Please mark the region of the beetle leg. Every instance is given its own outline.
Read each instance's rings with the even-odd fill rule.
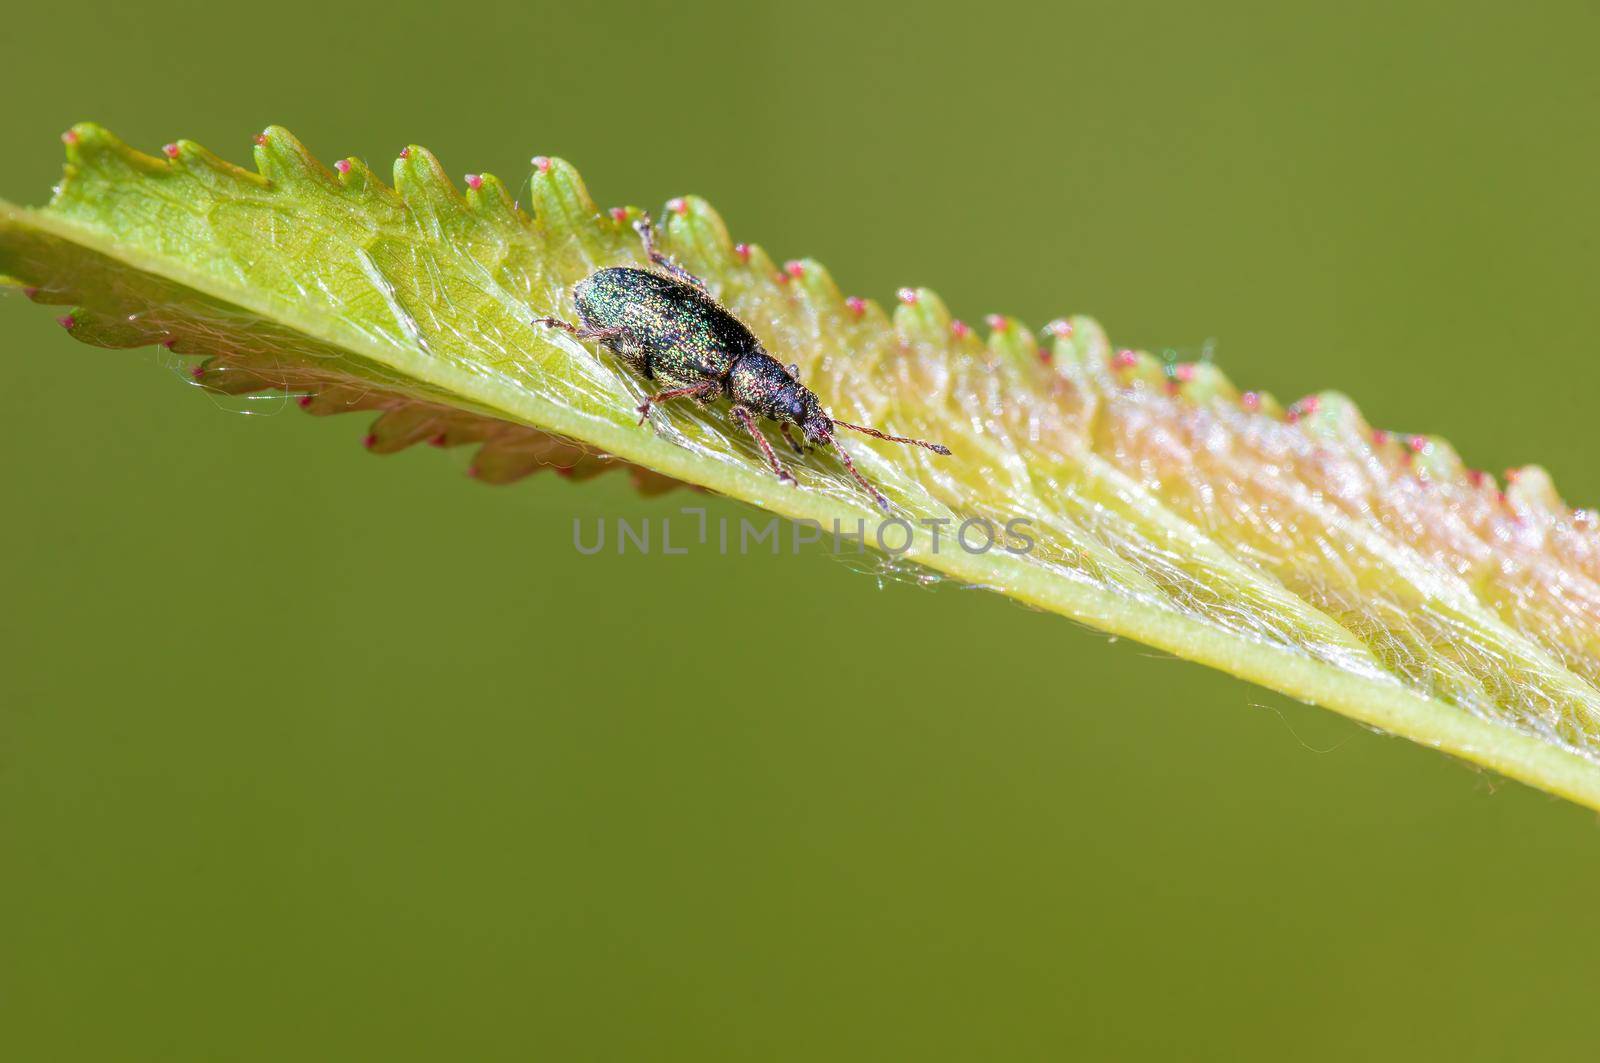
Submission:
[[[789,422],[779,421],[779,426],[780,432],[797,455],[804,456],[805,451],[802,445],[792,437]]]
[[[640,414],[639,425],[643,425],[648,417],[651,407],[672,399],[687,396],[702,396],[707,390],[717,387],[716,381],[704,381],[685,387],[671,389],[646,398],[643,404],[635,408]]]
[[[742,406],[736,405],[730,409],[730,416],[745,428],[758,444],[773,471],[780,480],[795,484],[796,480],[779,462],[770,445],[760,430],[750,410]]]
[[[651,261],[675,278],[691,285],[703,291],[707,291],[705,282],[679,265],[669,256],[658,250],[655,244],[653,223],[648,213],[643,213],[634,223],[634,228],[641,238],[646,255]]]
[[[891,505],[886,498],[863,474],[859,472],[850,456],[834,439],[833,442],[834,448],[842,460],[849,473],[866,492],[871,496],[878,507],[886,514],[892,513]]]
[[[543,326],[556,328],[569,334],[580,340],[611,340],[621,337],[625,331],[623,327],[603,328],[592,328],[588,326],[578,326],[554,317],[535,318],[531,323],[536,326]]]

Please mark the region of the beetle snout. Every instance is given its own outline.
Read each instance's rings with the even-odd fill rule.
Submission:
[[[817,411],[805,417],[800,423],[802,434],[808,443],[814,446],[824,446],[831,440],[831,423],[821,412]]]

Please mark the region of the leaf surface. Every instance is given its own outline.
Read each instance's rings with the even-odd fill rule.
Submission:
[[[1114,349],[1094,320],[1075,316],[1034,333],[1012,318],[991,318],[985,338],[951,317],[932,291],[903,291],[892,313],[842,294],[817,262],[774,264],[760,248],[733,244],[721,219],[701,200],[672,201],[661,220],[663,243],[810,385],[836,417],[948,444],[953,457],[851,438],[851,454],[894,503],[901,523],[883,530],[892,551],[937,571],[1232,673],[1600,809],[1600,536],[1593,511],[1569,509],[1537,466],[1512,471],[1504,485],[1464,466],[1443,439],[1373,431],[1347,397],[1325,392],[1283,409],[1270,396],[1237,390],[1211,363],[1168,364],[1144,352]],[[724,412],[674,403],[641,429],[634,413],[647,385],[597,349],[530,324],[544,314],[571,318],[570,288],[598,266],[643,263],[630,223],[637,209],[600,210],[565,162],[537,159],[525,208],[491,175],[470,175],[462,193],[427,151],[412,146],[395,162],[392,188],[354,158],[325,168],[282,128],[258,136],[252,173],[185,141],[146,157],[91,124],[67,133],[67,171],[50,206],[32,211],[0,203],[0,269],[41,302],[74,307],[62,321],[76,339],[111,348],[157,344],[206,358],[193,369],[198,386],[231,394],[282,392],[312,412],[374,411],[368,446],[386,453],[420,442],[476,446],[473,474],[501,484],[550,468],[576,479],[624,468],[643,491],[694,485],[797,519],[874,537],[880,517],[829,451],[790,461],[799,487],[780,484]],[[954,540],[964,521],[976,546],[991,526],[1001,544],[979,553]],[[1032,548],[1002,530],[1015,519]]]

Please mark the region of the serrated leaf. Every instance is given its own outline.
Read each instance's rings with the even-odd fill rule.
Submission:
[[[1323,393],[1285,410],[1269,396],[1240,392],[1211,364],[1171,365],[1142,352],[1114,350],[1097,324],[1081,316],[1046,326],[1043,343],[1015,319],[991,318],[987,341],[951,317],[932,291],[904,291],[892,314],[841,294],[820,264],[800,260],[779,270],[761,248],[733,244],[720,217],[696,198],[674,202],[662,219],[663,241],[841,417],[947,443],[953,458],[863,441],[852,449],[915,532],[905,557],[953,576],[1260,683],[1600,809],[1600,542],[1592,512],[1568,510],[1540,469],[1519,469],[1504,487],[1463,465],[1442,439],[1374,432],[1347,398]],[[232,394],[282,389],[312,413],[376,411],[367,445],[382,454],[420,443],[478,446],[474,474],[500,484],[549,467],[578,478],[625,466],[647,492],[689,483],[828,528],[877,517],[830,453],[793,461],[799,487],[782,486],[723,415],[684,404],[661,412],[653,430],[634,423],[644,384],[596,350],[529,324],[543,314],[567,315],[571,285],[599,266],[641,261],[628,210],[601,212],[564,161],[536,159],[526,212],[491,175],[472,175],[463,194],[423,148],[406,149],[388,187],[357,159],[325,168],[282,128],[258,136],[253,173],[182,141],[157,158],[132,151],[95,125],[69,132],[67,172],[50,207],[33,211],[0,204],[0,269],[42,302],[75,306],[62,322],[82,341],[116,347],[157,344],[206,358],[194,368],[200,386]],[[1031,550],[976,553],[952,546],[952,530],[970,518],[1003,524],[1025,518]]]

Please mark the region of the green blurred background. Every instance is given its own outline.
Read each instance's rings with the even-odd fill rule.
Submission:
[[[826,557],[578,557],[571,518],[675,513],[687,495],[641,502],[617,479],[484,489],[462,476],[463,454],[365,455],[357,419],[242,415],[187,387],[156,354],[76,346],[39,307],[0,302],[6,454],[0,690],[0,1054],[15,1060],[533,1059],[1593,1058],[1600,840],[1592,814],[1225,677],[975,591],[880,581]],[[360,15],[299,1],[257,7],[85,1],[9,9],[0,195],[40,203],[59,170],[61,129],[91,117],[147,150],[184,135],[241,162],[261,125],[285,123],[323,158],[362,154],[380,169],[408,141],[428,144],[455,174],[485,169],[519,183],[534,152],[571,158],[604,205],[700,192],[777,257],[816,255],[847,289],[885,299],[901,283],[936,287],[959,315],[1094,313],[1121,343],[1197,350],[1210,338],[1234,380],[1290,398],[1328,386],[1354,394],[1374,424],[1446,434],[1474,464],[1546,463],[1571,500],[1596,502],[1593,270],[1600,225],[1595,4],[1427,5],[837,4],[392,4]]]

